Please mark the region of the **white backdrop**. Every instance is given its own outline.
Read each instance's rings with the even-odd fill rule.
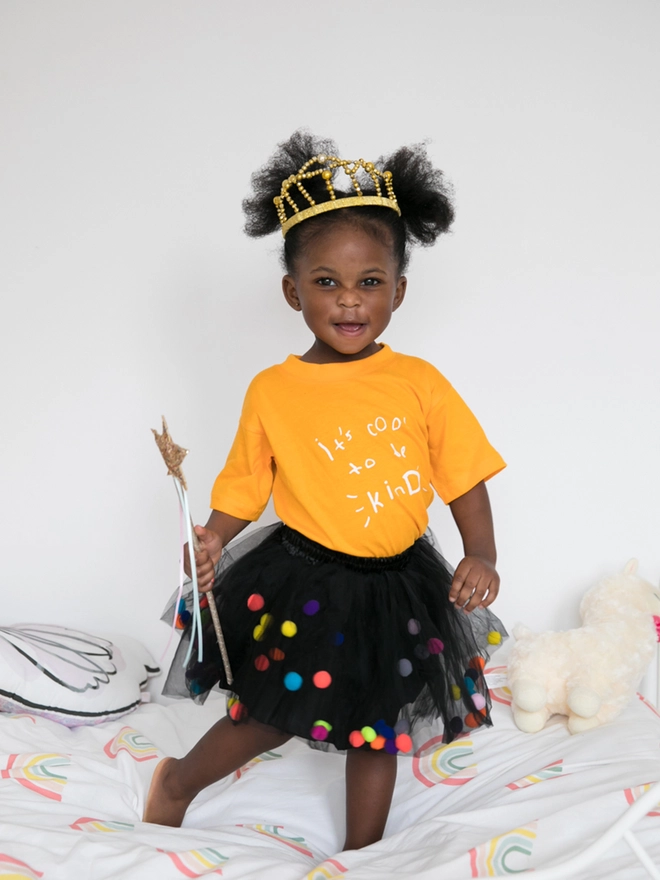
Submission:
[[[301,124],[337,140],[343,155],[370,158],[423,138],[456,187],[457,219],[453,234],[412,259],[407,300],[383,338],[394,348],[432,360],[467,399],[510,466],[491,483],[503,588],[496,609],[508,625],[519,619],[546,629],[576,625],[579,596],[594,579],[639,556],[642,573],[656,582],[660,575],[659,481],[660,457],[659,259],[660,5],[654,0],[512,0],[347,2],[179,0],[0,0],[1,200],[2,623],[37,620],[132,634],[160,655],[168,634],[157,617],[177,578],[178,534],[176,499],[149,430],[166,413],[175,439],[192,450],[185,466],[197,519],[205,522],[211,484],[229,449],[247,382],[257,371],[309,346],[308,330],[279,294],[278,239],[252,242],[242,235],[241,199],[248,191],[250,174]],[[431,520],[451,561],[459,560],[459,539],[447,510],[436,500]]]

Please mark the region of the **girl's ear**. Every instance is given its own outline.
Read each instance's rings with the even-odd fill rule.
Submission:
[[[404,299],[407,288],[407,279],[405,276],[401,276],[398,281],[394,299],[393,304],[393,311],[397,309],[400,306]]]
[[[295,311],[301,311],[302,307],[300,303],[296,289],[296,285],[293,276],[286,274],[282,280],[282,289],[287,302]]]

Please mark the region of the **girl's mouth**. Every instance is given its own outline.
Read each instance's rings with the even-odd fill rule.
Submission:
[[[341,333],[348,336],[356,336],[361,333],[366,325],[362,323],[338,323],[334,325],[338,330]]]

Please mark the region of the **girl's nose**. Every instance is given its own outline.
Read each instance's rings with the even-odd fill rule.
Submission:
[[[360,293],[357,288],[341,288],[338,299],[338,303],[347,308],[357,307],[361,302]]]

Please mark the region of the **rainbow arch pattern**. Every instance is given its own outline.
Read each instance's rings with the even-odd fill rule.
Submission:
[[[221,866],[230,859],[213,848],[207,847],[202,849],[177,852],[167,851],[160,849],[156,850],[169,857],[173,864],[183,876],[190,878],[196,878],[212,874],[222,875]]]
[[[31,867],[28,864],[5,853],[0,853],[0,877],[8,878],[6,880],[39,880],[44,874]]]
[[[259,824],[242,824],[236,827],[243,827],[254,831],[277,841],[287,846],[308,857],[313,858],[314,856],[313,852],[307,848],[305,839],[302,837],[290,837],[281,833],[283,826]]]
[[[341,863],[334,859],[328,859],[314,868],[306,875],[305,880],[340,880],[345,877],[347,870]]]
[[[471,760],[474,754],[472,741],[467,739],[458,739],[448,744],[442,744],[442,736],[436,736],[422,745],[415,754],[413,761],[413,772],[416,778],[427,787],[432,787],[437,784],[459,786],[467,783],[477,775],[477,765]],[[439,743],[440,747],[434,748]]]
[[[68,766],[71,762],[69,756],[60,754],[16,754],[8,756],[6,768],[0,771],[0,778],[13,780],[24,787],[44,797],[58,801],[62,801],[62,793],[67,782],[67,777],[61,773],[61,768]]]
[[[110,832],[133,831],[135,826],[133,824],[116,821],[108,821],[87,817],[81,817],[69,826],[74,830],[89,832]]]
[[[530,774],[507,785],[506,788],[513,790],[519,790],[530,786],[556,777],[563,774],[565,767],[561,759],[542,768],[534,773]]]
[[[491,839],[470,850],[469,855],[472,878],[493,877],[524,872],[528,869],[533,847],[537,834],[536,830],[538,823],[536,821]]]
[[[642,785],[627,789],[624,791],[624,795],[628,804],[631,805],[640,797],[650,789],[653,783],[648,783]],[[658,817],[660,816],[660,803],[658,803],[655,808],[646,814],[647,816]]]
[[[240,768],[236,770],[234,776],[236,780],[240,779],[248,770],[260,763],[266,761],[270,761],[278,759],[282,757],[282,755],[273,751],[267,751],[256,757]]]
[[[117,735],[104,746],[104,751],[106,755],[112,759],[116,759],[120,751],[127,752],[135,761],[142,762],[158,758],[158,750],[154,745],[135,729],[126,726],[121,729]]]

